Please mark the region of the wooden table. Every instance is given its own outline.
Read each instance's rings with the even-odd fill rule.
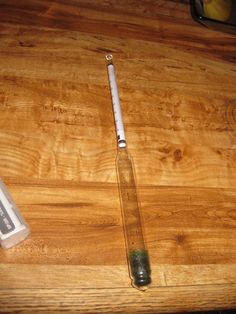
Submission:
[[[14,313],[72,312],[81,313],[158,313],[236,308],[236,88],[236,37],[201,27],[190,18],[188,1],[138,1],[63,0],[51,1],[27,0],[0,0],[0,174],[33,232],[28,240],[10,250],[0,250],[0,311]],[[115,62],[129,150],[134,159],[139,196],[152,269],[152,286],[144,293],[132,288],[128,276],[115,165],[116,143],[111,102],[104,56],[108,53],[113,53]]]

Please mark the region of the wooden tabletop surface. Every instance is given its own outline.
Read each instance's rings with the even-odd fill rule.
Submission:
[[[191,19],[188,1],[64,0],[51,1],[27,0],[0,0],[0,174],[31,229],[31,236],[23,243],[9,250],[0,250],[0,312],[19,313],[67,312],[82,313],[157,313],[236,308],[236,83],[236,37],[202,27]],[[152,268],[152,286],[144,293],[131,287],[127,266],[115,164],[117,148],[105,59],[107,53],[113,53],[128,144],[135,163],[138,192]]]

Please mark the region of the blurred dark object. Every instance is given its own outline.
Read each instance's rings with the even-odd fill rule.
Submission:
[[[230,0],[190,0],[191,9],[191,13],[194,20],[206,26],[220,31],[236,34],[236,1]]]

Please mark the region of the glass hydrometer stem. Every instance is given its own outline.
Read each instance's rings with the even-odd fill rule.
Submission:
[[[119,101],[119,97],[112,54],[106,56],[108,70],[108,74],[115,122],[118,146],[118,150],[116,159],[116,163],[118,179],[122,213],[126,247],[127,257],[129,267],[129,271],[133,286],[139,289],[144,290],[151,281],[150,273],[151,275],[148,253],[146,249],[143,235],[141,219],[138,202],[132,158],[128,152],[127,147],[120,103]]]

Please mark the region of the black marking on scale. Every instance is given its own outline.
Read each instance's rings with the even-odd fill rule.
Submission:
[[[126,144],[126,140],[120,140],[119,137],[121,136],[118,136],[118,143],[120,144],[124,144],[122,143]]]

